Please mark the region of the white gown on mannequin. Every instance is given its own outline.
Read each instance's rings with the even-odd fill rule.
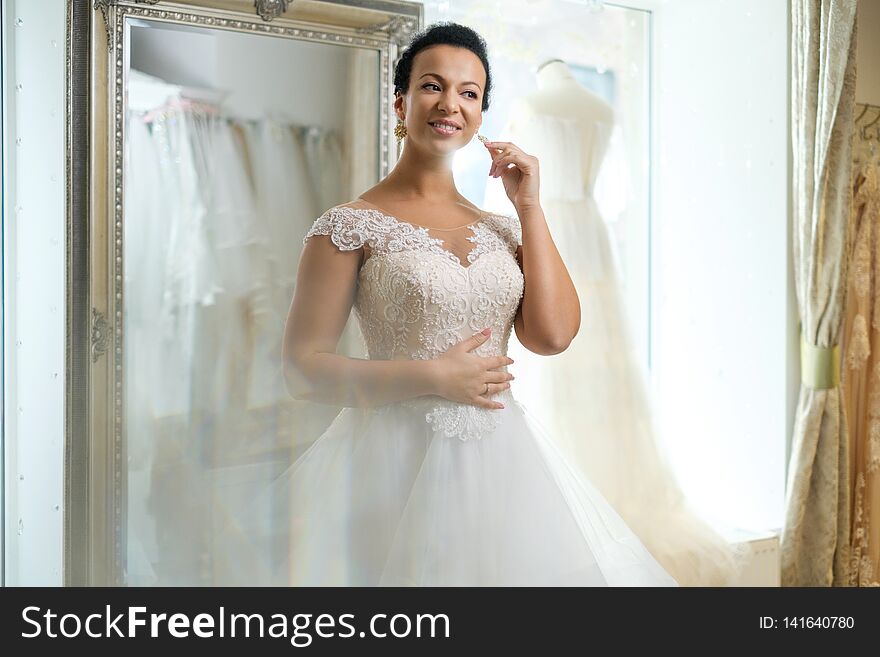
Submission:
[[[485,585],[676,586],[675,580],[666,573],[592,485],[567,464],[539,422],[516,400],[514,387],[495,396],[506,408],[490,410],[429,395],[376,407],[344,407],[324,434],[276,481],[258,505],[274,510],[274,553],[268,584],[343,585],[481,586]],[[525,283],[514,253],[522,241],[518,218],[487,213],[476,223],[439,235],[359,201],[327,210],[314,223],[303,240],[326,234],[341,251],[369,246],[369,255],[360,270],[354,309],[372,359],[395,360],[430,359],[486,327],[492,327],[492,336],[473,353],[484,356],[505,354]]]
[[[581,308],[581,325],[577,335],[565,352],[549,357],[534,354],[514,340],[508,352],[523,372],[522,397],[547,427],[551,437],[571,463],[592,482],[660,562],[683,585],[723,585],[729,583],[742,564],[733,548],[688,508],[676,480],[658,445],[645,379],[631,335],[619,276],[616,252],[593,193],[612,137],[613,124],[534,112],[525,104],[515,104],[501,140],[511,141],[539,159],[541,170],[540,201],[555,243],[577,289]],[[494,212],[510,206],[500,184],[488,185],[485,206]]]

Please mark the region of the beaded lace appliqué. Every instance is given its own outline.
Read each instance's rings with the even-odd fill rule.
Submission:
[[[328,235],[339,250],[354,250],[368,244],[371,252],[360,270],[354,309],[372,359],[434,359],[464,338],[488,326],[492,327],[491,337],[473,352],[483,356],[506,354],[511,327],[524,289],[524,278],[514,255],[522,240],[518,218],[501,215],[489,215],[469,227],[473,234],[465,238],[475,245],[467,255],[468,266],[463,266],[457,255],[443,247],[443,240],[431,236],[426,228],[403,222],[374,209],[338,206],[329,210],[316,220],[302,241],[316,234]],[[453,401],[431,395],[385,405],[376,409],[380,413],[402,405],[424,412],[426,421],[439,433],[465,441],[481,438],[497,428],[501,420],[499,411]],[[508,407],[514,396],[507,390],[493,396]]]

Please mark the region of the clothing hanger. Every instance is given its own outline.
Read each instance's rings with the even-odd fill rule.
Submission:
[[[169,98],[165,103],[143,114],[142,119],[145,123],[150,123],[161,117],[164,118],[173,113],[183,111],[195,111],[216,116],[220,116],[220,107],[216,104],[208,102],[190,99],[180,96],[175,96]]]
[[[880,126],[875,130],[873,135],[870,134],[869,129],[880,122],[880,106],[864,103],[862,104],[862,109],[855,122],[858,124],[865,115],[870,111],[875,111],[876,113],[871,121],[859,127],[860,135],[862,139],[875,141],[880,139]]]

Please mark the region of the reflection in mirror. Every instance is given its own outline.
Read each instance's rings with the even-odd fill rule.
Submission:
[[[284,387],[280,350],[284,323],[293,292],[303,234],[324,209],[349,200],[379,180],[379,52],[374,50],[138,20],[131,21],[127,70],[124,187],[125,428],[128,463],[127,582],[131,585],[269,584],[260,572],[260,524],[284,509],[265,509],[267,518],[242,517],[254,509],[248,503],[305,450],[340,409],[292,399]],[[357,323],[350,320],[338,352],[365,357]]]

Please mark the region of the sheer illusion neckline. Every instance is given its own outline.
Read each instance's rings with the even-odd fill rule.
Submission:
[[[356,200],[366,204],[383,215],[400,223],[406,224],[429,231],[445,232],[449,232],[466,228],[472,228],[482,222],[489,214],[479,209],[480,217],[473,222],[452,228],[439,228],[429,227],[406,220],[401,219],[395,215],[389,213],[382,208],[371,202],[359,196]]]

